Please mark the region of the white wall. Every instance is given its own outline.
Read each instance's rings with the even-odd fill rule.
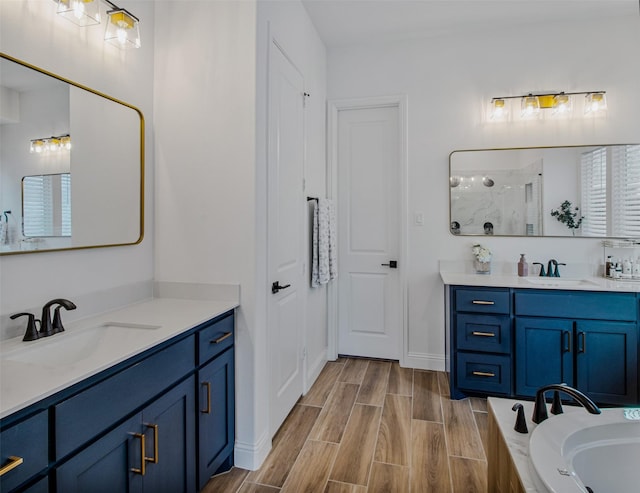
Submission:
[[[0,4],[0,51],[139,107],[148,121],[152,121],[153,83],[153,2],[124,1],[119,5],[130,10],[141,19],[142,48],[125,52],[103,42],[104,25],[81,28],[56,15],[56,3],[49,0],[3,0]],[[19,331],[23,322],[7,326],[7,315],[19,311],[36,309],[51,298],[64,297],[73,300],[92,292],[100,292],[127,285],[151,281],[153,277],[152,243],[153,231],[153,196],[149,185],[153,183],[153,149],[151,128],[146,126],[147,153],[146,158],[146,238],[140,245],[100,249],[4,256],[0,258],[0,312],[3,332]],[[77,310],[66,315],[68,320],[88,315],[88,307],[79,305]],[[91,309],[101,309],[100,302]]]
[[[409,213],[423,212],[425,216],[425,226],[411,226],[409,233],[408,291],[409,295],[409,352],[415,356],[407,360],[412,366],[437,369],[444,368],[444,291],[438,272],[438,259],[470,260],[470,248],[475,238],[454,236],[449,233],[448,214],[448,155],[453,150],[464,149],[638,142],[640,133],[640,18],[632,18],[591,24],[585,23],[509,28],[492,26],[489,32],[476,31],[435,38],[416,39],[380,45],[341,47],[328,52],[328,98],[352,98],[403,93],[408,95],[409,137]],[[609,104],[608,118],[601,120],[542,121],[505,124],[483,123],[483,113],[487,102],[493,97],[547,90],[569,91],[606,90]],[[545,261],[552,257],[564,262],[602,262],[603,252],[598,239],[494,238],[482,240],[493,250],[495,261],[513,262],[514,269],[520,253],[526,253],[529,261]]]
[[[183,2],[159,2],[156,7],[155,120],[157,183],[156,280],[163,281],[240,284],[241,298],[236,337],[236,465],[251,469],[258,468],[271,447],[271,433],[268,427],[268,366],[266,322],[266,297],[269,293],[266,276],[266,136],[267,54],[270,32],[279,34],[278,39],[304,76],[306,89],[312,96],[306,115],[307,155],[305,166],[309,194],[325,194],[324,171],[324,124],[326,84],[326,66],[324,48],[300,4],[295,2],[190,1],[186,10]],[[326,346],[325,289],[309,293],[307,335],[309,361],[324,361]]]

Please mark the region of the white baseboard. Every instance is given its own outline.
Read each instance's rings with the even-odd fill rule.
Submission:
[[[403,367],[418,369],[438,371],[445,371],[446,367],[445,362],[445,355],[440,354],[416,353],[410,352],[405,355]]]
[[[310,389],[315,382],[325,365],[328,360],[327,357],[327,348],[325,348],[319,355],[311,364],[307,366],[305,379],[304,386],[304,394],[306,394]]]
[[[234,465],[237,467],[253,471],[259,469],[263,463],[271,449],[272,445],[268,432],[266,431],[260,438],[256,444],[252,444],[238,441],[238,440],[235,441],[234,456]]]

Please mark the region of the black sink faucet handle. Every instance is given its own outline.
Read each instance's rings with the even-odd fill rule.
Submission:
[[[556,277],[560,277],[560,275],[559,271],[558,266],[566,266],[566,263],[562,263],[556,262],[555,264],[555,268],[553,276]]]
[[[540,262],[534,262],[533,265],[540,265],[540,269],[539,276],[543,277],[546,276],[545,269],[544,270],[544,265]]]
[[[524,434],[528,433],[528,429],[524,412],[524,406],[520,403],[515,403],[512,408],[513,411],[517,411],[516,423],[514,427],[514,430],[520,433]]]
[[[23,316],[27,316],[28,320],[26,330],[22,341],[31,341],[36,340],[41,337],[38,332],[36,323],[38,322],[33,314],[24,312],[25,313],[19,313],[9,316],[13,320]]]

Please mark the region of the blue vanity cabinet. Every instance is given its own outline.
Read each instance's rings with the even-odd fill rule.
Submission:
[[[497,289],[452,287],[450,293],[450,302],[454,309],[451,316],[452,334],[452,350],[451,355],[452,365],[451,386],[454,397],[460,396],[457,389],[474,393],[487,393],[495,395],[510,395],[512,386],[511,365],[512,333],[510,311],[510,289]]]
[[[547,384],[563,382],[580,389],[598,403],[615,405],[634,404],[638,402],[638,336],[636,295],[629,293],[611,293],[564,291],[515,290],[514,296],[515,326],[515,389],[518,396],[535,397],[536,388]]]
[[[517,395],[534,397],[537,389],[548,384],[564,382],[571,385],[574,380],[573,320],[520,317],[515,319],[515,391]]]
[[[166,491],[177,492],[195,492],[194,478],[195,440],[194,381],[191,377],[169,391],[140,412],[135,414],[111,431],[92,443],[57,469],[57,492],[74,493],[109,493],[119,491],[150,493]]]
[[[48,467],[48,412],[43,409],[31,416],[2,428],[0,432],[0,470],[2,474],[0,478],[0,492],[23,491],[22,485],[31,480]],[[39,482],[35,489],[26,491],[43,492],[48,491],[46,478]]]
[[[233,452],[235,436],[235,414],[234,391],[235,386],[233,337],[234,331],[234,317],[229,317],[198,333],[199,360],[201,364],[198,371],[198,489],[202,489],[213,474],[220,470],[229,469],[233,464]]]

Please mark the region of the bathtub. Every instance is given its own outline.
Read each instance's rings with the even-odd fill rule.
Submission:
[[[617,409],[603,409],[601,415],[592,415],[581,409],[569,413],[556,416],[552,415],[533,430],[529,444],[529,464],[534,481],[540,492],[563,493],[588,492],[587,486],[595,493],[628,493],[640,490],[640,409]]]

